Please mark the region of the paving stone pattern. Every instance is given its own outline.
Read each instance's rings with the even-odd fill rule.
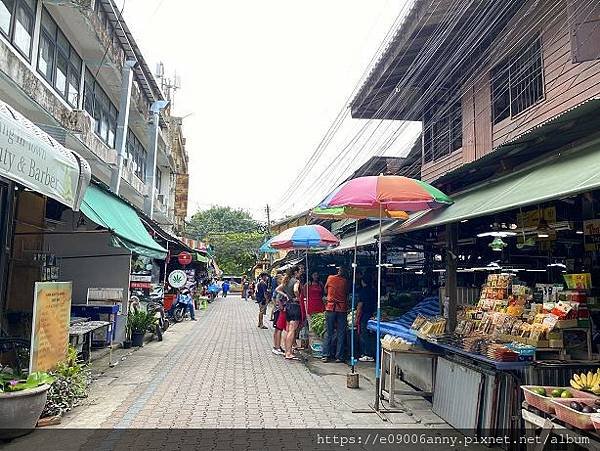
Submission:
[[[144,428],[404,428],[440,427],[445,424],[431,412],[430,404],[414,397],[406,399],[407,404],[413,401],[414,411],[389,415],[390,421],[384,422],[374,413],[352,413],[357,409],[367,409],[374,396],[372,381],[361,377],[361,389],[351,390],[346,388],[347,365],[291,362],[271,353],[272,329],[257,329],[256,324],[258,309],[255,303],[242,301],[237,295],[211,303],[207,310],[197,312],[198,322],[187,321],[173,326],[167,331],[163,342],[152,342],[137,350],[118,354],[118,365],[105,371],[93,384],[89,398],[81,405],[65,416],[59,428],[100,428],[117,430],[103,431],[102,442],[107,445],[123,439],[123,429]],[[34,449],[36,441],[44,441],[43,431],[14,442],[15,445],[28,443],[27,448]],[[135,440],[151,443],[157,446],[166,439],[158,433],[153,439],[148,432]],[[278,441],[277,436],[263,434],[261,440]],[[236,434],[226,434],[230,446]],[[242,435],[237,440],[248,446],[247,439]],[[188,443],[182,432],[180,444]],[[98,433],[90,430],[87,439]],[[198,437],[189,436],[190,445]],[[134,440],[130,433],[125,440]]]

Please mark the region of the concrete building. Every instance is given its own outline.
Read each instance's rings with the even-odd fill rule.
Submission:
[[[93,176],[169,231],[181,226],[187,211],[187,199],[180,199],[188,190],[180,190],[178,207],[175,203],[175,194],[179,176],[187,183],[187,156],[180,121],[170,117],[168,104],[121,14],[113,0],[83,0],[61,1],[16,0],[0,2],[0,97],[68,148],[82,155],[91,164]]]

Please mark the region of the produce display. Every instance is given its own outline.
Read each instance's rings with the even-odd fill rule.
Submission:
[[[570,381],[570,385],[574,388],[579,390],[588,391],[600,396],[600,367],[594,374],[590,370],[586,373],[574,374]]]
[[[525,399],[529,406],[555,416],[559,420],[572,427],[584,430],[600,429],[600,397],[596,396],[600,393],[600,367],[594,371],[589,371],[578,374],[573,374],[570,383],[571,387],[521,386]]]

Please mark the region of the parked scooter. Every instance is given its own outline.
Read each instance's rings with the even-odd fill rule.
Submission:
[[[147,305],[147,312],[154,315],[157,320],[155,326],[155,330],[154,332],[159,342],[163,340],[163,333],[169,328],[170,322],[165,313],[164,307],[162,299],[154,299],[149,301]]]
[[[167,313],[169,317],[176,323],[182,322],[187,317],[189,317],[189,312],[186,303],[178,296],[176,300],[173,304],[171,308]]]

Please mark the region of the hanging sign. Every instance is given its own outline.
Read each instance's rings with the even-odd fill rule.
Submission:
[[[192,261],[193,257],[192,256],[189,252],[183,252],[179,253],[178,257],[178,261],[182,266],[189,265]]]
[[[72,282],[35,282],[30,359],[30,372],[41,371],[48,371],[54,369],[58,363],[66,357],[69,340],[69,333],[72,292]]]
[[[168,282],[170,286],[176,289],[181,288],[185,286],[188,280],[187,273],[182,270],[174,270],[169,274],[168,278]]]

